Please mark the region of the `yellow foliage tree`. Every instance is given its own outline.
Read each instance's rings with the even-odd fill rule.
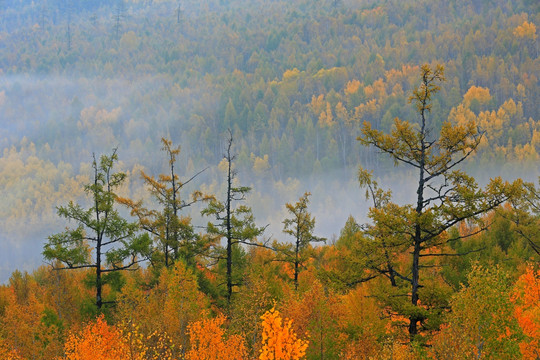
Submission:
[[[122,337],[122,341],[128,346],[131,357],[128,359],[161,360],[173,360],[175,353],[180,346],[176,347],[170,337],[166,334],[155,329],[151,334],[145,336],[141,329],[141,327],[133,323],[122,323],[120,326]]]
[[[347,83],[345,88],[344,91],[346,95],[350,95],[356,93],[358,90],[361,84],[360,81],[356,80],[352,80]]]
[[[414,349],[407,345],[401,344],[395,341],[394,343],[386,345],[379,353],[376,357],[369,359],[380,360],[418,360],[424,358],[415,353]]]
[[[279,312],[273,308],[261,316],[263,329],[262,338],[263,346],[258,360],[299,360],[304,358],[309,342],[306,340],[298,339],[292,327],[292,320],[282,319]]]
[[[326,102],[326,110],[321,112],[319,118],[319,126],[323,127],[327,127],[332,128],[335,123],[331,105],[329,102]]]
[[[523,145],[518,145],[514,147],[514,155],[516,160],[521,162],[530,161],[538,161],[539,157],[539,155],[536,150],[534,146],[531,144],[525,144]]]
[[[255,156],[252,152],[251,157],[252,162],[253,160],[253,169],[256,175],[262,176],[264,173],[270,169],[269,158],[267,154],[266,154],[262,157]]]
[[[536,31],[536,27],[534,23],[525,21],[522,24],[515,28],[513,33],[516,37],[523,38],[528,38],[534,40],[535,40],[537,36]]]
[[[324,95],[322,94],[318,96],[313,95],[312,97],[311,104],[311,108],[314,114],[318,115],[322,113],[324,110],[326,105],[324,99]]]
[[[386,85],[383,79],[378,79],[371,85],[366,86],[365,91],[366,98],[371,99],[375,99],[381,102],[387,97],[386,89]]]
[[[300,71],[296,68],[291,69],[293,70],[286,70],[283,74],[283,81],[286,81],[292,79],[296,77],[300,74]]]
[[[456,107],[451,109],[448,120],[453,124],[460,126],[464,126],[472,121],[476,121],[477,119],[476,115],[467,107],[461,104]],[[489,115],[489,112],[483,112],[484,116]]]
[[[137,274],[139,280],[128,278],[120,296],[117,307],[117,321],[129,324],[134,324],[140,332],[149,338],[157,328],[166,333],[177,347],[186,348],[189,340],[186,331],[188,325],[196,320],[200,320],[208,306],[207,298],[199,291],[196,276],[182,261],[177,261],[171,269],[163,268],[156,285],[149,290],[144,290],[152,280],[152,274],[150,270]],[[145,341],[148,346],[152,346],[153,341]]]
[[[355,115],[353,116],[359,120],[364,120],[374,118],[378,110],[378,104],[376,100],[372,99],[365,103],[361,104],[357,107],[355,109]]]
[[[491,97],[489,88],[478,87],[476,86],[472,86],[467,92],[464,96],[464,100],[463,102],[466,107],[470,107],[471,103],[473,100],[477,100],[481,105],[483,105],[487,103],[491,100]]]

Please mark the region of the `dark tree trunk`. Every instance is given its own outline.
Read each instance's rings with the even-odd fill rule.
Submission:
[[[172,246],[174,254],[174,260],[178,259],[178,250],[179,242],[177,225],[178,227],[178,210],[176,198],[176,191],[177,193],[176,185],[174,169],[174,159],[171,153],[171,159],[170,163],[171,169],[172,194],[173,217],[172,221],[173,227],[173,231],[172,238],[173,242]]]
[[[101,266],[101,257],[102,237],[103,233],[101,229],[96,229],[97,240],[96,249],[96,305],[99,311],[102,306],[102,282],[101,275],[102,271]],[[96,216],[96,223],[100,224],[100,212],[99,207],[98,196],[96,193],[98,186],[98,169],[96,160],[94,155],[94,163],[95,175],[94,184],[96,188],[94,190],[95,212]],[[109,192],[111,187],[108,187]]]
[[[425,173],[426,151],[426,124],[425,113],[428,96],[428,89],[426,85],[424,97],[422,101],[421,114],[421,128],[420,132],[421,140],[421,153],[419,163],[419,179],[417,193],[417,203],[416,212],[418,217],[417,222],[423,212],[424,202]],[[413,257],[412,267],[411,296],[411,302],[414,307],[418,307],[419,294],[418,296],[419,282],[419,262],[422,239],[421,227],[418,222],[415,226]],[[409,317],[409,335],[412,340],[418,333],[418,321],[421,320],[416,312]]]
[[[415,241],[413,253],[412,276],[412,281],[411,298],[411,302],[414,307],[418,306],[418,302],[419,298],[418,294],[419,282],[419,265],[420,245],[420,241]],[[418,333],[417,323],[420,320],[417,314],[412,314],[409,319],[409,334],[412,340]],[[421,233],[420,232],[419,226],[417,226],[417,234]]]
[[[232,242],[231,211],[232,189],[232,173],[231,168],[232,164],[231,153],[230,153],[232,142],[232,134],[228,146],[227,155],[228,165],[227,188],[226,216],[227,245],[227,300],[230,305],[232,294]]]
[[[384,253],[387,264],[387,268],[389,277],[391,284],[392,287],[397,287],[395,272],[395,271],[391,263],[389,253],[388,255],[388,250],[385,242],[383,238],[382,240],[382,244],[384,249]]]
[[[102,271],[101,268],[101,241],[98,240],[98,243],[96,249],[96,305],[99,311],[101,308],[103,303],[102,300],[102,282],[101,275]]]
[[[298,290],[298,285],[299,259],[299,235],[297,235],[296,247],[295,254],[295,269],[294,278],[295,290]]]

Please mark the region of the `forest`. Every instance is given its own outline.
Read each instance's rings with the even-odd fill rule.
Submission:
[[[539,47],[540,4],[533,0],[474,0],[466,2],[433,0],[271,0],[41,0],[0,0],[0,359],[162,359],[167,360],[274,359],[540,359],[540,72]]]

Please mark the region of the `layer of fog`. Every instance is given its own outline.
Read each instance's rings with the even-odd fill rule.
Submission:
[[[293,240],[282,232],[284,219],[290,216],[285,207],[285,203],[295,203],[304,192],[311,192],[309,210],[316,219],[315,235],[327,238],[329,243],[333,242],[338,236],[348,217],[352,216],[361,224],[369,221],[367,215],[371,202],[365,198],[365,191],[359,188],[356,178],[356,167],[332,172],[317,177],[290,179],[272,184],[247,173],[239,172],[239,184],[253,186],[246,203],[253,208],[256,222],[259,226],[269,225],[261,238],[282,241]],[[20,220],[20,232],[4,233],[0,234],[0,283],[5,283],[15,269],[30,271],[43,264],[41,253],[47,236],[63,230],[65,226],[73,226],[74,222],[68,222],[52,214],[31,223],[25,219]],[[379,175],[378,180],[383,188],[393,190],[393,201],[399,204],[414,203],[417,183],[416,173],[399,167],[394,169],[388,169]],[[224,175],[220,174],[213,179],[205,179],[205,183],[194,181],[192,188],[183,192],[185,197],[193,187],[213,191],[218,198],[224,198]],[[138,174],[132,174],[132,195],[136,200],[145,197],[148,205],[152,206],[152,200],[144,190]],[[202,218],[199,213],[203,206],[194,206],[184,213],[193,218],[193,224],[200,230],[212,218]],[[524,173],[520,175],[532,181],[539,176],[538,172],[531,169],[531,173]],[[487,174],[478,173],[477,177],[481,183],[487,182]],[[87,203],[87,198],[76,199],[82,203]],[[166,172],[166,164],[162,164],[162,171]],[[124,216],[130,217],[125,209]]]
[[[36,144],[38,151],[34,156],[57,165],[61,162],[72,164],[74,177],[88,167],[92,153],[106,153],[118,146],[122,170],[132,171],[138,163],[152,175],[166,172],[167,168],[159,149],[159,138],[170,136],[181,145],[189,126],[189,116],[194,113],[194,99],[203,97],[207,90],[203,84],[191,88],[184,95],[175,93],[176,101],[180,105],[174,108],[165,100],[159,98],[160,91],[167,92],[172,86],[172,79],[159,75],[149,78],[139,78],[133,73],[120,79],[99,79],[87,74],[66,76],[4,75],[0,74],[0,151],[14,147],[19,150],[23,142]],[[286,179],[275,183],[245,172],[240,173],[240,183],[254,187],[247,203],[253,207],[257,225],[269,225],[264,236],[283,241],[291,240],[282,233],[282,220],[288,216],[284,204],[296,202],[306,190],[312,193],[309,209],[316,219],[315,234],[331,239],[336,237],[350,214],[359,222],[366,222],[369,205],[356,180],[356,165],[351,168],[327,172],[323,175],[306,178]],[[56,217],[54,206],[63,205],[54,203],[47,209],[18,219],[0,212],[0,283],[5,283],[14,269],[30,271],[43,263],[41,252],[47,236],[63,230],[69,223]],[[393,189],[395,202],[402,204],[414,201],[415,189],[415,174],[402,168],[389,167],[378,173],[382,187]],[[118,118],[120,132],[116,134],[85,134],[85,128],[77,126],[82,110],[93,107],[111,112],[122,109]],[[468,169],[483,185],[493,176],[502,175],[510,180],[520,176],[532,182],[537,178],[539,169],[522,169],[508,163],[504,168],[493,168],[488,170]],[[229,3],[238,10],[250,1],[215,2],[183,1],[183,16],[191,17],[208,16],[208,10],[220,12],[220,3]],[[215,169],[217,163],[195,164],[195,172],[210,164],[210,171],[193,184],[214,191],[217,197],[223,196],[223,178]],[[156,2],[151,8],[161,16],[173,19],[177,1]],[[152,106],[147,114],[138,114],[138,104],[133,99],[141,99],[140,94],[152,94],[149,100]],[[142,190],[138,172],[133,172],[131,194],[136,198],[145,196]],[[203,226],[208,219],[202,219],[198,214],[200,207],[194,207],[189,211],[196,226]],[[23,25],[30,27],[33,22],[23,24],[0,21],[0,29],[14,30]],[[110,8],[98,10],[99,21],[111,23]],[[184,148],[180,159],[181,167],[185,168],[190,149]],[[50,138],[51,153],[38,152]],[[138,141],[143,145],[136,152],[128,141]],[[283,2],[260,3],[259,6],[280,6]],[[143,144],[149,135],[153,138],[153,144]],[[212,110],[216,102],[204,104]],[[144,18],[144,13],[127,14]],[[5,199],[2,193],[6,189],[0,189],[0,198]],[[11,13],[2,14],[5,21]],[[352,6],[352,1],[344,1],[348,6]],[[5,231],[8,220],[10,231]],[[362,0],[356,6],[368,3]],[[19,183],[24,184],[26,179],[21,178]],[[38,22],[37,16],[30,21]],[[56,188],[63,184],[55,183]]]
[[[247,174],[240,174],[240,184],[254,187],[245,203],[252,206],[257,225],[269,225],[261,238],[282,241],[292,241],[282,231],[282,221],[291,215],[286,211],[285,203],[295,203],[304,192],[311,192],[309,210],[316,219],[315,234],[331,240],[336,238],[348,217],[351,215],[360,222],[365,222],[369,203],[365,200],[364,191],[358,187],[354,169],[349,169],[326,174],[321,177],[305,179],[291,179],[273,184],[266,183]],[[12,271],[16,269],[29,271],[44,263],[41,255],[47,236],[63,231],[66,226],[74,226],[75,222],[69,222],[54,215],[49,215],[31,223],[28,218],[20,219],[16,231],[0,234],[0,252],[1,256],[0,283],[7,281]],[[209,184],[194,184],[194,187],[200,187],[204,190],[214,190],[217,198],[223,198],[224,194],[223,176],[219,176]],[[193,206],[186,214],[192,217],[194,225],[200,230],[212,218],[202,218],[199,213],[203,206]],[[152,206],[151,198],[141,190],[132,195],[136,197],[146,196],[147,205]],[[398,198],[407,197],[400,186],[394,186]],[[81,203],[88,203],[88,199],[83,198],[75,199]],[[127,211],[122,212],[128,217]],[[0,219],[1,223],[6,219]]]

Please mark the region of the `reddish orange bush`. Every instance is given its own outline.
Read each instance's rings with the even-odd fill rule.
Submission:
[[[104,319],[103,314],[94,322],[87,324],[80,333],[73,333],[69,335],[65,344],[65,359],[70,360],[127,360],[129,359],[138,360],[142,358],[130,353],[129,347],[127,343],[124,339],[120,330],[114,326],[108,325]]]
[[[519,344],[520,350],[525,360],[535,360],[540,358],[540,270],[534,271],[530,265],[525,273],[520,277],[517,282],[512,295],[512,300],[515,305],[515,316],[527,339]]]

